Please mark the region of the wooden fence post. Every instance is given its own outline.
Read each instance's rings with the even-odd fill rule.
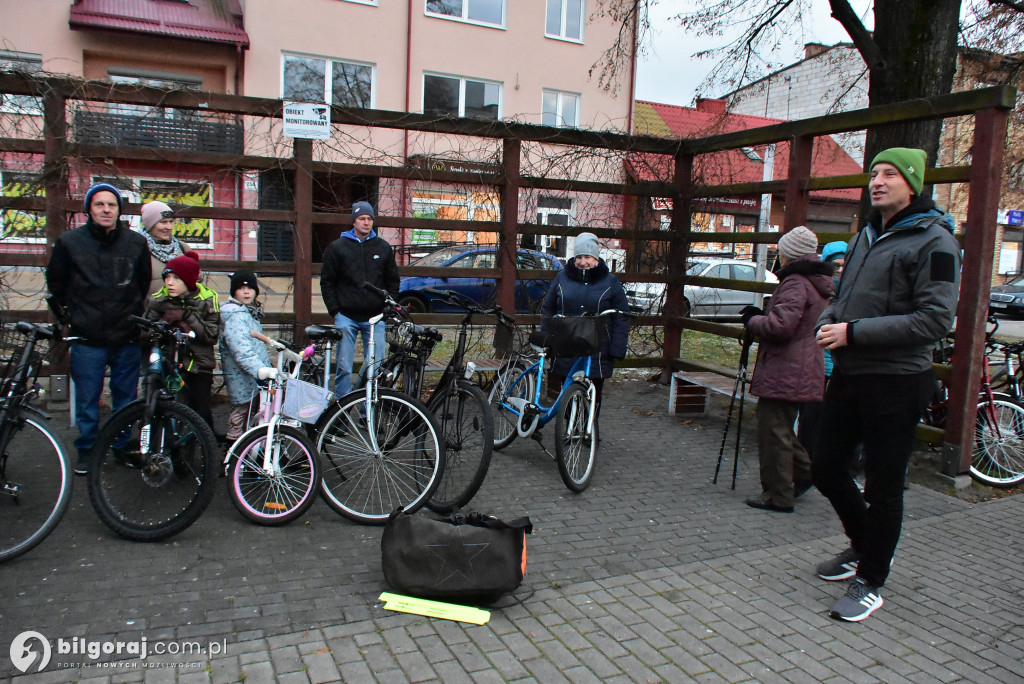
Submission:
[[[996,220],[999,203],[1008,111],[1000,107],[980,110],[976,115],[970,175],[970,186],[959,300],[957,310],[957,330],[949,384],[950,392],[943,450],[943,468],[946,475],[952,476],[968,472],[972,456],[978,397],[983,366],[984,341],[995,244]]]
[[[68,173],[68,165],[66,157],[66,99],[63,93],[51,88],[43,95],[44,158],[43,181],[46,199],[46,254],[48,259],[53,244],[67,228],[67,216],[64,205],[69,194]]]
[[[811,176],[814,138],[810,136],[798,136],[791,139],[790,154],[785,191],[785,210],[783,232],[784,233],[799,225],[806,225],[808,214],[810,193],[802,187]]]
[[[496,288],[496,302],[512,316],[515,312],[515,286],[518,240],[518,215],[519,205],[521,141],[509,138],[503,140],[503,156],[502,163],[504,179],[501,201],[501,230],[499,234],[498,257],[498,267],[500,272]]]
[[[293,153],[296,166],[294,185],[294,207],[296,214],[294,233],[294,281],[293,288],[295,317],[294,322],[293,340],[299,340],[306,326],[312,322],[312,157],[312,140],[295,138],[293,145]]]
[[[665,320],[663,348],[663,356],[667,366],[661,380],[666,382],[672,371],[671,362],[681,356],[682,325],[675,319],[688,315],[685,299],[683,278],[685,277],[691,237],[692,204],[693,184],[692,180],[694,155],[680,153],[675,156],[675,175],[674,182],[676,193],[674,198],[670,229],[673,238],[670,243],[667,269],[666,298],[663,313]]]

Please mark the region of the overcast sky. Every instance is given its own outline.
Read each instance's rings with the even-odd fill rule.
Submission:
[[[651,27],[651,45],[647,55],[641,56],[637,66],[636,99],[683,106],[692,106],[699,85],[714,65],[713,60],[698,60],[691,57],[695,52],[727,43],[729,38],[700,41],[683,35],[682,28],[670,19],[693,3],[676,0],[661,0],[652,8]],[[790,64],[802,58],[805,42],[819,42],[827,45],[850,40],[842,26],[830,16],[829,0],[813,0],[814,19],[804,29],[804,36],[794,35],[791,44],[782,48],[776,58],[784,64]],[[871,4],[871,0],[852,0],[851,4],[860,17],[864,17]],[[712,89],[710,96],[722,95],[731,88],[723,88],[718,90]],[[872,28],[870,11],[865,20],[868,28]]]

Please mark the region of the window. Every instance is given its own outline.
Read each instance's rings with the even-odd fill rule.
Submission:
[[[543,108],[542,123],[547,126],[566,127],[577,127],[579,123],[579,96],[575,94],[546,90],[543,93]]]
[[[0,70],[5,70],[35,74],[42,74],[42,55],[11,52],[0,50]],[[0,93],[0,112],[40,115],[43,111],[41,98],[24,95],[12,95]]]
[[[734,280],[755,281],[756,272],[755,268],[751,266],[734,264],[732,266],[732,276]]]
[[[569,198],[563,198],[540,195],[537,200],[537,218],[539,224],[564,227],[574,225],[574,215],[573,200]],[[553,255],[564,257],[566,253],[567,242],[564,231],[558,231],[562,234],[549,235],[541,235],[533,241],[526,242],[523,246],[538,250]]]
[[[373,89],[374,67],[370,65],[331,59],[284,54],[282,74],[282,98],[286,100],[327,104],[353,108],[373,108]]]
[[[423,113],[463,117],[489,119],[496,120],[500,118],[501,85],[497,84],[455,77],[424,75]]]
[[[545,36],[583,42],[584,9],[584,0],[547,0]]]
[[[202,77],[187,75],[141,75],[109,70],[108,77],[113,83],[171,89],[197,90],[202,88]],[[110,113],[156,118],[175,119],[191,118],[195,116],[189,111],[170,108],[122,104],[110,104],[107,109]]]
[[[36,243],[45,242],[47,237],[45,230],[46,221],[44,213],[16,210],[0,211],[0,239],[9,242],[23,242]],[[38,174],[9,172],[5,171],[0,174],[0,195],[7,197],[45,197],[45,189]]]
[[[426,13],[477,23],[498,26],[504,26],[505,12],[505,0],[426,0]]]

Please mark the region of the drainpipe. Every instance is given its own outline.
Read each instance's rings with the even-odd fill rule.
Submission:
[[[236,43],[236,65],[234,91],[235,96],[242,96],[244,87],[244,50],[241,43]],[[234,187],[235,193],[235,204],[236,208],[242,208],[244,187],[243,178],[244,171],[239,170],[234,173],[235,179]],[[243,221],[235,219],[234,261],[240,261],[243,237]],[[240,115],[236,115],[236,124],[244,127],[244,118]],[[244,153],[244,135],[243,137],[243,155]]]
[[[407,39],[406,48],[407,54],[405,98],[404,112],[410,113],[412,60],[411,52],[412,26],[415,0],[409,0],[407,15]],[[408,179],[403,177],[401,181],[401,212],[404,219],[409,213],[407,209]],[[406,128],[403,132],[403,161],[408,167],[409,155],[409,132]],[[406,243],[406,228],[401,228],[400,233],[400,245],[404,248]],[[408,260],[404,249],[401,252],[404,260]]]

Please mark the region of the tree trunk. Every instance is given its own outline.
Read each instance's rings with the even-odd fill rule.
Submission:
[[[875,27],[874,40],[879,47],[884,64],[870,72],[869,103],[873,106],[950,93],[957,64],[957,41],[961,0],[876,0],[874,12]],[[865,170],[878,152],[891,147],[921,148],[927,152],[929,166],[935,163],[943,121],[929,121],[885,126],[870,130],[867,135],[865,147]]]

